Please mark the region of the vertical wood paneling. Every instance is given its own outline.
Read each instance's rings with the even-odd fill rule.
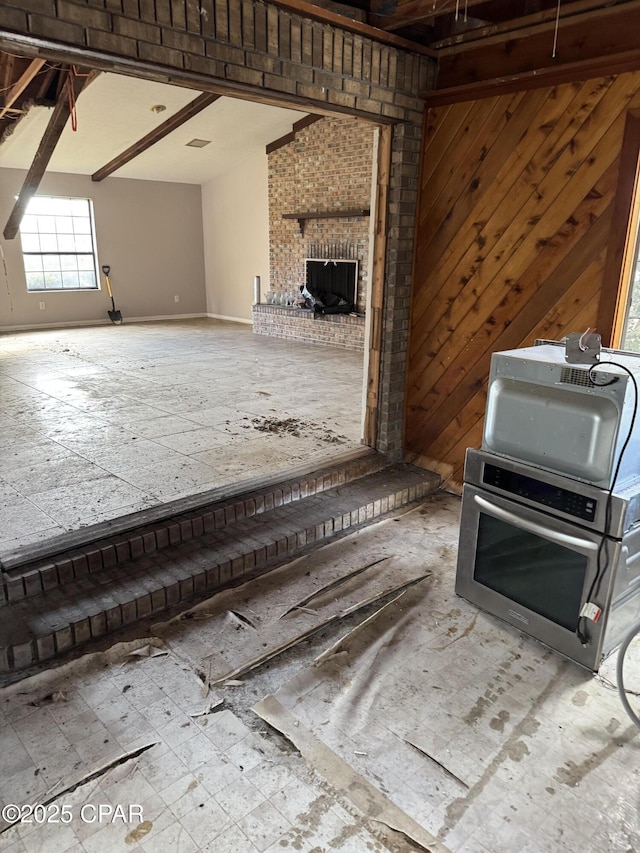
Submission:
[[[491,353],[532,344],[537,336],[555,339],[596,324],[618,178],[621,148],[627,112],[640,107],[640,72],[607,78],[500,96],[478,102],[467,102],[428,110],[425,117],[412,298],[407,381],[405,447],[407,453],[453,467],[453,481],[462,482],[465,448],[480,445]]]

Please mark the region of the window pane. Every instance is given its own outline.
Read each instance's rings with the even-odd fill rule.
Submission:
[[[76,235],[75,241],[76,245],[76,251],[81,252],[92,252],[92,248],[93,249],[91,236],[82,236]]]
[[[91,226],[90,219],[87,217],[80,218],[82,217],[73,216],[73,229],[76,234],[91,234]]]
[[[55,218],[50,216],[44,216],[40,215],[36,217],[38,231],[42,234],[48,233],[51,234],[55,234]]]
[[[81,216],[90,217],[90,206],[88,200],[84,199],[70,199],[69,212],[71,216]]]
[[[73,255],[66,255],[62,254],[64,255],[60,255],[60,266],[62,271],[77,271],[77,256]]]
[[[41,234],[40,239],[41,250],[45,252],[56,252],[58,249],[57,239],[55,234]]]
[[[75,242],[74,236],[70,234],[59,234],[57,242],[58,242],[58,247],[61,252],[74,252],[76,247]]]
[[[26,274],[27,288],[29,290],[40,290],[45,288],[44,275],[41,273],[30,272]]]
[[[20,231],[23,233],[27,232],[32,233],[37,231],[37,217],[32,215],[26,214],[23,218],[20,225]]]
[[[62,273],[63,288],[73,288],[77,289],[79,286],[79,280],[77,271],[72,272],[66,271]]]
[[[79,284],[81,288],[90,288],[97,289],[97,283],[94,271],[81,271],[79,274]]]
[[[66,234],[73,233],[73,221],[72,217],[55,216],[55,222],[56,230],[58,234]]]
[[[46,289],[62,289],[62,275],[58,272],[45,272],[44,276],[45,284]]]
[[[27,213],[34,214],[46,213],[50,208],[51,202],[55,200],[46,197],[34,196],[30,201],[27,207]]]
[[[95,266],[94,259],[92,255],[76,255],[79,270],[89,270],[93,272],[95,271]]]
[[[24,258],[25,272],[31,272],[42,271],[42,256],[38,255],[25,255]]]
[[[52,254],[42,255],[43,265],[44,271],[59,271],[61,267],[60,265],[61,259],[59,255]]]
[[[23,252],[38,252],[41,250],[39,237],[37,235],[29,234],[21,235],[21,240]]]

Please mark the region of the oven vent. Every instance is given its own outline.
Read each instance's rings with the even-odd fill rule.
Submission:
[[[562,383],[576,385],[586,387],[594,387],[595,383],[590,378],[588,369],[582,369],[571,367],[562,367],[560,381]]]

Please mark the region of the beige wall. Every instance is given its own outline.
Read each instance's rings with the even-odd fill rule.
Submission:
[[[261,277],[262,302],[269,287],[269,249],[267,159],[265,151],[261,150],[246,159],[239,168],[202,186],[205,268],[206,272],[207,312],[214,316],[250,322],[253,297],[253,281],[256,274]]]
[[[111,265],[110,278],[117,307],[126,319],[203,314],[206,310],[204,279],[202,211],[200,186],[111,178],[99,183],[92,182],[88,176],[48,173],[42,180],[38,193],[93,199],[99,263]],[[0,267],[0,328],[40,325],[108,321],[106,310],[111,307],[103,281],[100,291],[41,292],[27,293],[19,237],[9,242],[0,237],[6,268]],[[21,170],[0,169],[0,233],[4,228],[25,175]],[[46,310],[40,310],[39,302],[45,302]]]

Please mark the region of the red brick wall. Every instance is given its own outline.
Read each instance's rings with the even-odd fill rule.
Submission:
[[[293,141],[268,154],[269,195],[270,269],[271,289],[277,291],[291,290],[304,283],[304,258],[318,256],[313,250],[314,245],[335,244],[353,247],[353,255],[339,251],[330,252],[328,256],[356,258],[359,262],[359,277],[357,295],[357,311],[365,311],[368,268],[369,217],[306,220],[303,237],[297,220],[283,219],[283,215],[300,212],[348,210],[369,208],[371,197],[372,164],[374,129],[370,123],[351,118],[331,118],[327,117],[300,130]]]

